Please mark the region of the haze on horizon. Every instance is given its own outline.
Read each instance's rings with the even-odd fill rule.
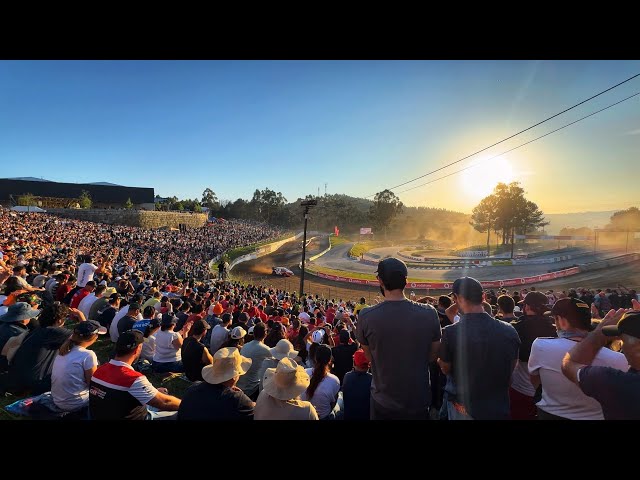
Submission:
[[[477,151],[640,72],[640,61],[0,61],[0,160],[3,177],[41,177],[49,180],[75,182],[109,182],[122,185],[153,187],[158,195],[197,198],[210,186],[220,199],[250,198],[254,190],[268,187],[282,192],[289,201],[319,192],[342,193],[361,198],[404,182]],[[468,213],[500,181],[521,181],[528,198],[536,202],[545,213],[617,210],[640,204],[635,178],[640,150],[640,111],[637,97],[504,156],[489,158],[617,101],[640,90],[640,77],[571,111],[468,160],[400,188],[392,189],[406,205],[439,207]],[[421,188],[400,192],[474,164],[478,166]]]

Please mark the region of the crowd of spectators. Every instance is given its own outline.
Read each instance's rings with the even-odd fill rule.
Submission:
[[[273,229],[236,222],[197,230],[185,239],[177,232],[154,232],[2,212],[11,227],[0,236],[2,283],[0,293],[0,391],[22,398],[32,397],[31,411],[54,418],[220,420],[478,419],[552,420],[581,419],[640,419],[640,314],[637,292],[620,287],[611,291],[580,288],[565,290],[486,290],[472,277],[456,279],[449,294],[410,300],[404,295],[408,271],[404,262],[391,257],[380,262],[376,271],[381,293],[371,306],[363,299],[333,299],[207,277],[183,279],[174,271],[193,272],[224,246],[249,243],[263,237],[279,233]],[[180,398],[156,386],[148,378],[176,377],[190,385]],[[110,357],[100,365],[92,349],[97,343],[109,346]],[[165,260],[167,269],[154,273],[149,259]]]

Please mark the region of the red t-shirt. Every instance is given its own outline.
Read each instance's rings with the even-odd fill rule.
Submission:
[[[333,324],[333,323],[335,316],[335,310],[332,308],[330,308],[326,310],[325,314],[325,318],[327,323]]]
[[[56,301],[58,301],[62,302],[71,289],[69,285],[68,284],[64,284],[59,286],[56,292]]]
[[[77,309],[82,299],[89,295],[89,292],[83,288],[76,292],[72,298],[70,305],[71,308],[75,308]]]

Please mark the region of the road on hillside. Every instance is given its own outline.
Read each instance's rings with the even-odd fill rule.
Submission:
[[[250,283],[256,283],[290,291],[299,291],[300,271],[298,265],[301,259],[300,241],[287,243],[273,254],[254,260],[240,264],[232,270],[232,277]],[[614,268],[582,273],[572,276],[535,284],[537,289],[548,288],[561,290],[573,287],[598,288],[617,288],[618,284],[640,290],[640,261]],[[305,280],[305,292],[331,299],[357,300],[361,297],[365,298],[368,304],[375,303],[376,298],[380,299],[379,289],[375,287],[349,284],[321,279],[306,273]],[[375,267],[349,259],[348,252],[353,244],[343,244],[333,248],[316,262],[320,265],[345,270],[360,271],[373,274]],[[449,271],[429,270],[416,270],[421,276],[434,274],[432,280],[446,273],[447,280],[458,278],[467,275],[489,280],[484,274],[488,270],[495,270],[493,278],[508,278],[508,272],[516,267],[492,267],[479,269],[462,269]],[[307,249],[307,258],[319,253],[328,247],[328,237],[312,239]],[[296,276],[288,278],[272,276],[271,266],[283,266],[292,269]],[[568,263],[587,263],[604,257],[598,255],[579,258]],[[529,266],[540,267],[542,272],[546,272],[551,266],[555,267],[560,264]],[[450,292],[430,290],[428,294],[442,294]],[[417,295],[424,295],[426,291],[415,290]],[[517,275],[523,275],[521,270]]]

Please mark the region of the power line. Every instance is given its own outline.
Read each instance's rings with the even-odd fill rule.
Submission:
[[[474,167],[478,166],[481,162],[490,160],[499,157],[524,146],[556,132],[581,121],[592,116],[630,99],[639,95],[640,95],[640,91],[621,100],[574,121],[540,136],[494,156],[488,158],[459,170],[430,181],[420,185],[409,188],[397,193],[401,194],[421,187],[435,182],[459,173]]]
[[[410,180],[387,189],[391,190],[403,186],[449,167],[450,166],[467,159],[491,148],[527,131],[548,121],[581,105],[607,92],[612,90],[625,83],[639,76],[639,73],[586,99],[570,107],[547,118],[535,124],[520,131],[493,144],[464,157],[451,163]],[[373,194],[363,198],[367,198],[375,196],[375,194]]]

